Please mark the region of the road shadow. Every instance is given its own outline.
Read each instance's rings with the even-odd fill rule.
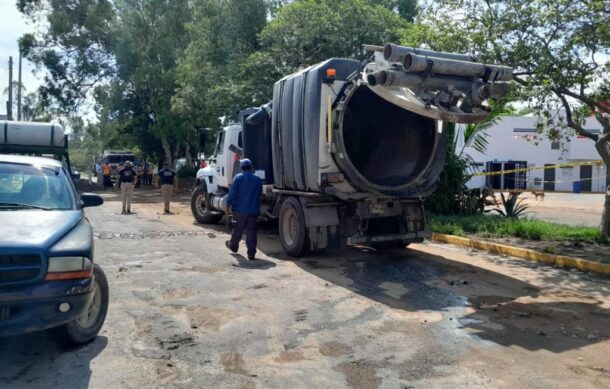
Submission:
[[[246,269],[259,270],[267,270],[276,267],[275,263],[267,260],[258,258],[254,260],[249,260],[240,254],[234,253],[230,255],[236,259],[238,263],[233,263],[233,266]]]
[[[446,320],[451,320],[467,333],[503,346],[517,346],[530,350],[546,350],[559,353],[597,343],[610,338],[610,310],[602,306],[603,301],[587,295],[606,296],[607,284],[604,279],[596,279],[592,282],[581,281],[582,289],[576,294],[551,294],[556,301],[548,301],[537,286],[499,273],[409,248],[384,252],[378,252],[372,249],[348,249],[332,251],[320,255],[295,259],[276,254],[282,249],[277,242],[265,238],[260,249],[274,258],[291,260],[302,269],[326,281],[383,304],[391,308],[409,311],[442,311]],[[578,286],[579,282],[567,272],[559,271],[548,279],[550,283]],[[459,317],[460,308],[464,311],[474,310],[475,312]],[[545,267],[538,267],[539,272],[545,272]]]
[[[0,338],[0,388],[30,388],[53,387],[88,388],[92,372],[90,364],[106,347],[108,343],[108,338],[104,336],[99,336],[93,341],[85,345],[73,348],[64,348],[54,341],[52,332],[43,331],[6,338]]]
[[[471,333],[483,339],[505,346],[511,346],[516,345],[529,350],[546,350],[556,353],[584,347],[610,338],[610,310],[601,307],[601,302],[591,303],[566,301],[554,302],[534,302],[524,303],[510,300],[506,301],[499,300],[494,296],[482,296],[470,300],[476,312],[461,318],[457,321]]]
[[[446,317],[460,310],[475,312],[451,318],[457,326],[473,336],[504,346],[517,346],[530,350],[546,350],[556,353],[575,349],[610,339],[610,311],[601,304],[610,297],[609,283],[606,278],[550,268],[531,262],[488,255],[489,260],[505,266],[530,268],[539,273],[543,284],[578,292],[571,297],[569,293],[549,294],[554,301],[548,301],[537,286],[521,280],[475,266],[451,260],[450,255],[446,257],[427,253],[411,248],[381,252],[369,248],[330,250],[324,253],[301,258],[293,258],[285,254],[277,238],[277,225],[273,223],[259,225],[259,250],[272,260],[290,260],[302,269],[328,282],[395,309],[410,311],[442,311]],[[201,227],[221,232],[228,231],[225,222],[215,225],[206,225]],[[582,296],[596,296],[587,299]]]

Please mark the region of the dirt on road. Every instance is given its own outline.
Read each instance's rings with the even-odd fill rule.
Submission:
[[[261,228],[258,261],[245,260],[243,247],[239,254],[230,254],[223,245],[229,234],[224,224],[206,227],[193,222],[186,199],[173,207],[174,215],[163,215],[157,192],[141,192],[133,208],[135,215],[120,215],[120,205],[112,194],[106,193],[107,202],[101,207],[86,210],[96,233],[96,258],[108,275],[111,291],[110,309],[102,334],[91,344],[72,350],[59,349],[49,333],[38,333],[0,340],[0,387],[140,388],[145,387],[198,388],[343,388],[511,387],[558,388],[610,387],[610,280],[593,275],[547,267],[508,257],[502,257],[451,246],[427,243],[389,252],[360,249],[343,249],[298,259],[284,255],[272,224]]]

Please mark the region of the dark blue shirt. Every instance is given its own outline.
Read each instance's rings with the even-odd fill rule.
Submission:
[[[119,173],[120,178],[120,182],[125,183],[133,183],[136,175],[136,172],[130,167],[124,167]]]
[[[173,185],[176,172],[170,169],[163,169],[158,172],[158,173],[161,183],[161,185]]]
[[[244,172],[235,176],[234,180],[229,192],[228,199],[228,206],[235,212],[243,213],[249,215],[258,215],[260,212],[260,199],[262,191],[262,180],[251,172]]]

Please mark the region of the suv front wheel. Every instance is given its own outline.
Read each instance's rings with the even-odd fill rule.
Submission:
[[[107,312],[109,300],[109,291],[107,279],[101,267],[95,264],[93,269],[94,287],[94,294],[91,303],[86,311],[77,319],[58,328],[61,343],[70,346],[85,344],[93,340],[99,333],[105,320]]]

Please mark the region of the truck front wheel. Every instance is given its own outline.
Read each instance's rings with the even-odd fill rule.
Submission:
[[[296,257],[307,254],[309,250],[309,246],[304,214],[298,199],[294,197],[288,197],[282,204],[279,217],[279,233],[282,246],[284,250],[288,255]]]
[[[191,197],[191,210],[193,215],[195,219],[198,223],[207,224],[217,224],[222,219],[223,215],[222,213],[210,212],[207,205],[207,194],[205,190],[202,185],[198,185],[193,191]]]

